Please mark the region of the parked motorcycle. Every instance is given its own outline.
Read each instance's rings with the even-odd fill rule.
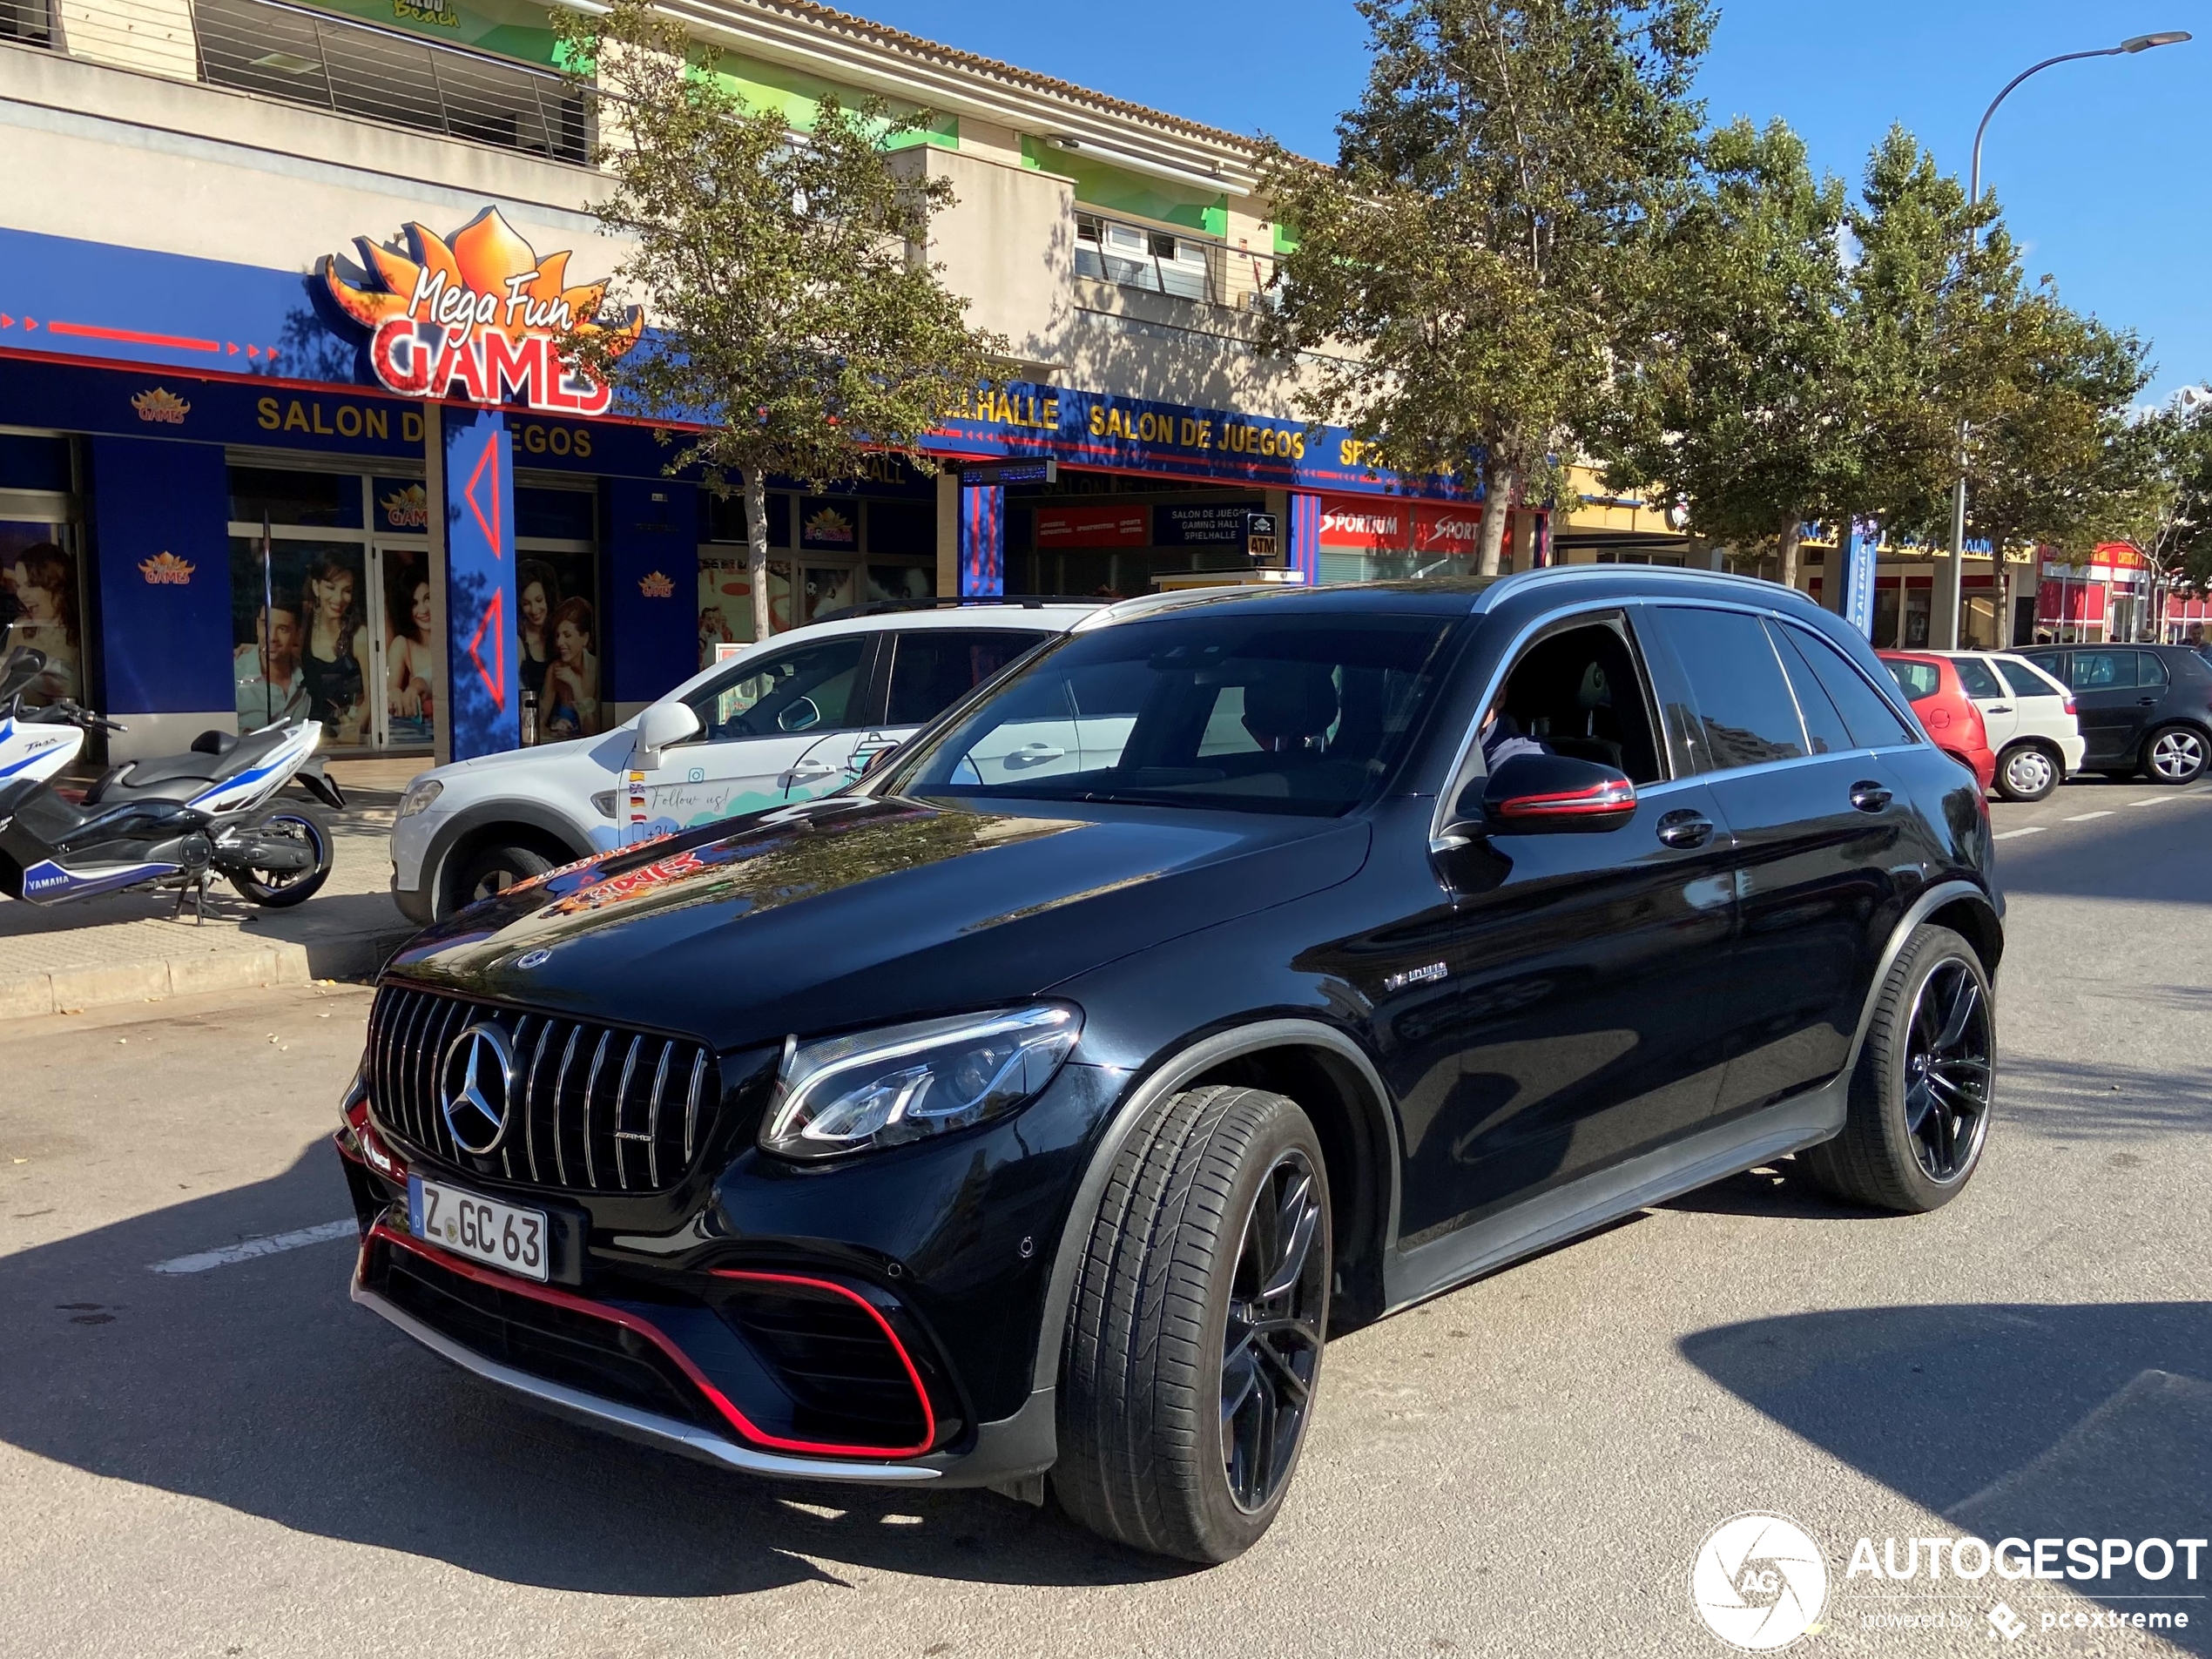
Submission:
[[[212,731],[201,734],[185,754],[111,765],[75,804],[53,791],[50,782],[90,731],[128,729],[66,701],[33,711],[20,708],[22,688],[44,664],[22,671],[19,651],[0,664],[0,770],[17,754],[18,772],[0,771],[0,894],[44,905],[133,888],[177,889],[179,911],[192,897],[204,917],[206,888],[219,875],[253,903],[275,908],[300,904],[322,887],[333,865],[333,845],[327,824],[309,807],[272,804],[287,784],[296,781],[316,799],[342,810],[345,798],[315,755],[323,728],[313,719],[272,726],[243,737]],[[44,741],[49,732],[65,727],[75,736],[58,761]]]
[[[23,711],[20,706],[22,696],[44,670],[47,660],[43,653],[30,647],[19,647],[0,661],[0,785],[24,779],[41,780],[60,773],[81,750],[84,731],[71,724],[43,718],[45,710]]]

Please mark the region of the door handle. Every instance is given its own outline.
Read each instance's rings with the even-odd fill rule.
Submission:
[[[2149,707],[2155,706],[2157,699],[2153,698],[2146,697],[2138,698],[2138,706]]]
[[[836,774],[842,769],[818,760],[807,759],[796,764],[786,776],[789,783],[813,782]]]
[[[1990,713],[2002,714],[2013,711],[2013,706],[2006,704],[1999,703],[1989,705],[1986,711]]]
[[[1007,756],[1006,764],[1015,766],[1044,764],[1065,758],[1065,750],[1041,741],[1034,741],[1024,745]]]
[[[1706,845],[1711,839],[1715,827],[1710,819],[1693,809],[1681,809],[1665,813],[1658,821],[1656,830],[1659,840],[1667,846],[1679,849],[1694,849]]]
[[[1859,811],[1877,814],[1885,810],[1892,799],[1892,792],[1884,785],[1870,780],[1861,780],[1851,786],[1850,796],[1851,805]]]

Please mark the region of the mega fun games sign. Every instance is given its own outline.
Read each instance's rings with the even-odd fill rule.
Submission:
[[[538,412],[592,417],[607,412],[611,391],[560,356],[556,343],[563,334],[604,334],[625,352],[641,337],[645,321],[640,307],[610,321],[598,318],[608,283],[567,284],[568,250],[541,257],[496,209],[489,206],[448,239],[416,222],[404,226],[405,248],[355,239],[362,263],[356,273],[330,256],[317,269],[333,302],[371,333],[368,361],[377,381],[395,394],[432,400],[459,395],[484,406],[516,402]]]

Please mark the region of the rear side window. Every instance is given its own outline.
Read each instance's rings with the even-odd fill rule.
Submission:
[[[2014,696],[2023,698],[2057,698],[2062,695],[2061,688],[2040,676],[2026,664],[1999,658],[1994,664]]]
[[[2071,654],[2071,685],[2078,692],[2134,688],[2135,682],[2135,652],[2129,651],[2082,651]]]
[[[2061,654],[2054,652],[2027,653],[2027,660],[2063,685],[2070,684],[2066,658]]]
[[[1810,752],[1796,703],[1774,650],[1758,617],[1739,612],[1667,607],[1661,611],[1692,693],[1697,713],[1699,739],[1709,768],[1722,770],[1802,757]]]
[[[887,725],[917,725],[928,722],[962,695],[1039,644],[1046,637],[1042,632],[996,630],[915,629],[897,634],[887,698]]]
[[[1856,746],[1838,711],[1803,658],[1789,642],[1790,628],[1770,619],[1765,627],[1777,644],[1777,651],[1803,718],[1811,751],[1815,753],[1843,752]]]
[[[1953,660],[1967,697],[1974,698],[1996,698],[2005,696],[2004,687],[1988,664],[1980,658],[1959,658]]]
[[[1863,676],[1856,666],[1830,643],[1801,628],[1784,625],[1776,631],[1811,671],[1842,718],[1857,747],[1868,748],[1892,747],[1914,742],[1914,737],[1892,706]]]
[[[2163,689],[2169,681],[2164,663],[2155,653],[2147,652],[2137,652],[2137,686],[2146,689]]]
[[[1940,672],[1933,664],[1917,660],[1884,659],[1885,664],[1909,699],[1915,702],[1937,695],[1940,688]]]

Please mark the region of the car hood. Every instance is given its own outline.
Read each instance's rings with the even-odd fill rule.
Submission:
[[[391,977],[552,1012],[697,1035],[725,1049],[809,1033],[988,1006],[1030,995],[1123,954],[1348,880],[1366,860],[1366,821],[1119,808],[981,812],[932,801],[838,798],[682,833],[570,865],[462,912],[417,937],[392,961]]]

